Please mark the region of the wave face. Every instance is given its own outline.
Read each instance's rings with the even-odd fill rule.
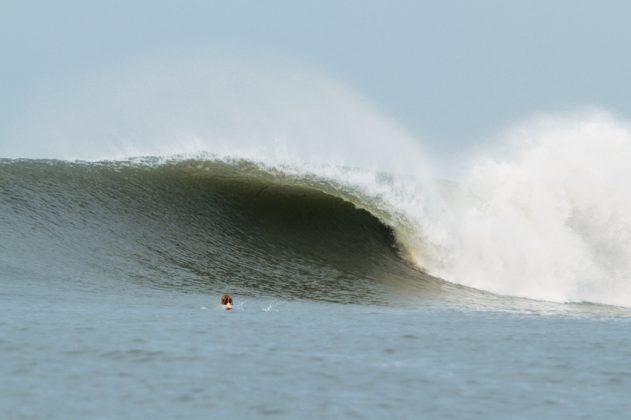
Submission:
[[[368,212],[316,186],[315,181],[274,173],[244,161],[190,160],[157,163],[146,160],[142,162],[71,163],[60,161],[8,160],[0,164],[0,229],[3,239],[0,245],[0,268],[13,277],[70,283],[74,287],[123,287],[129,279],[145,286],[217,293],[229,290],[244,294],[350,302],[394,303],[408,296],[436,296],[446,286],[422,272],[402,258],[392,229]]]

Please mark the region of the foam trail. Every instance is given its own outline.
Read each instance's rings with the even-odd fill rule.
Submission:
[[[483,157],[474,160],[457,193],[453,194],[440,220],[436,220],[431,231],[432,251],[417,254],[431,271],[451,281],[500,294],[555,301],[582,301],[631,306],[631,191],[627,182],[631,177],[631,130],[630,125],[602,112],[592,112],[569,117],[543,118],[516,128],[509,135],[508,146],[503,157]]]

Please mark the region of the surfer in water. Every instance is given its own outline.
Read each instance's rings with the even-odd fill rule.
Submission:
[[[227,310],[232,310],[233,306],[233,300],[230,294],[224,294],[221,298],[221,305]]]

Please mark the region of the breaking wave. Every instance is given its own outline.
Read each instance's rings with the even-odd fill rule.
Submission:
[[[10,275],[80,277],[87,273],[100,278],[126,277],[157,286],[224,288],[291,296],[346,301],[398,300],[405,296],[469,293],[454,284],[495,294],[559,302],[588,302],[631,307],[631,156],[631,130],[628,123],[601,111],[580,112],[573,115],[535,118],[503,134],[494,145],[467,159],[461,175],[450,174],[450,182],[435,179],[441,163],[426,156],[418,142],[341,84],[304,71],[268,64],[180,61],[169,65],[145,64],[92,81],[65,103],[47,106],[15,125],[0,153],[7,158],[0,166],[1,269]],[[129,160],[131,155],[155,157]],[[405,293],[385,293],[386,288]]]

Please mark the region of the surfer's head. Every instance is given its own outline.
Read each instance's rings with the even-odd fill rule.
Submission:
[[[233,306],[233,300],[230,294],[224,294],[221,298],[221,305],[224,306],[226,310],[231,310]]]

